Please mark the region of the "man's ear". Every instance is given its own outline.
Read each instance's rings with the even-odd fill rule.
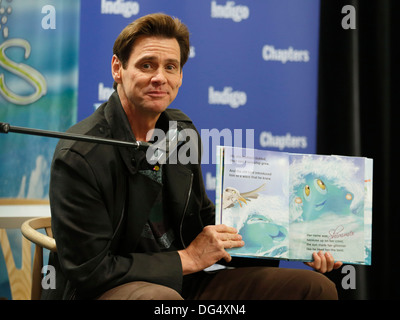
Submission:
[[[112,58],[111,66],[112,72],[112,76],[113,78],[116,83],[121,83],[121,74],[122,64],[118,57],[114,54]]]
[[[181,70],[180,75],[180,81],[178,85],[178,88],[180,88],[183,82],[183,70]]]

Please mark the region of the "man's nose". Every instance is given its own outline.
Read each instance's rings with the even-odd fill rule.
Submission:
[[[158,68],[154,74],[151,80],[153,84],[158,84],[158,85],[166,83],[167,80],[166,79],[165,70],[162,68]]]

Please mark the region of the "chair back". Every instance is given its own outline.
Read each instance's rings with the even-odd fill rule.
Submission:
[[[23,223],[21,227],[21,231],[25,238],[26,238],[35,244],[34,256],[33,261],[32,279],[32,283],[31,300],[39,300],[41,296],[42,288],[42,279],[43,257],[43,249],[45,248],[51,251],[55,252],[57,251],[55,239],[53,237],[51,226],[51,217],[40,217],[36,218],[30,219]],[[38,231],[40,229],[44,229],[46,234],[44,234]]]

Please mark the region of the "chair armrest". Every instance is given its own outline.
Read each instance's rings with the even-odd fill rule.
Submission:
[[[39,219],[35,218],[26,221],[22,224],[21,229],[22,234],[29,240],[34,243],[42,247],[55,252],[57,251],[55,239],[36,230],[42,228],[46,228],[50,226],[50,217],[46,217],[48,218],[43,218]]]

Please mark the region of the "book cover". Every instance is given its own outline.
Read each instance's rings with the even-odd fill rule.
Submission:
[[[218,147],[217,155],[216,222],[235,227],[245,242],[245,247],[229,249],[229,253],[234,256],[240,256],[307,261],[311,261],[313,252],[328,251],[340,262],[371,265],[372,202],[372,159],[357,157],[293,154],[284,152],[228,147]]]

